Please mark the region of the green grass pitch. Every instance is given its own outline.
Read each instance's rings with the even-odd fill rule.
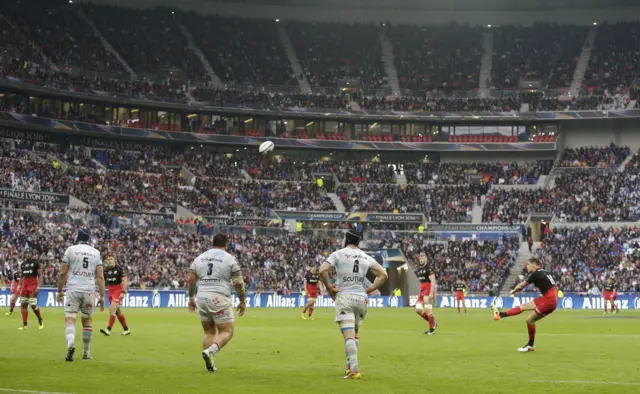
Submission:
[[[219,393],[425,393],[640,393],[640,312],[626,311],[615,317],[602,317],[599,311],[558,311],[538,324],[537,352],[519,355],[515,350],[527,342],[526,314],[494,322],[487,310],[471,310],[469,315],[458,315],[454,309],[438,309],[435,314],[440,325],[436,336],[423,335],[427,324],[409,308],[399,309],[371,309],[362,330],[359,357],[363,378],[359,381],[344,381],[342,377],[345,358],[341,336],[330,309],[315,309],[316,321],[301,321],[298,309],[249,309],[244,317],[238,318],[235,337],[216,357],[218,373],[205,373],[201,356],[201,329],[197,316],[185,310],[165,309],[125,310],[133,335],[122,338],[117,320],[111,337],[104,337],[97,331],[107,322],[108,312],[96,313],[94,325],[93,361],[81,361],[81,331],[78,326],[76,338],[76,362],[66,364],[62,309],[42,309],[46,329],[39,331],[30,312],[31,329],[26,333],[15,329],[21,325],[19,312],[9,317],[1,316],[0,393],[16,390],[68,393]]]

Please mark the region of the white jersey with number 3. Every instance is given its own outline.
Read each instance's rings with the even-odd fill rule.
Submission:
[[[241,271],[240,266],[236,258],[232,255],[221,249],[211,249],[198,256],[191,265],[190,270],[195,272],[197,279],[198,295],[205,294],[216,293],[231,297],[232,293],[231,281],[233,276],[239,275]]]
[[[100,252],[96,249],[86,244],[79,244],[67,248],[64,254],[62,262],[68,264],[68,270],[67,291],[74,292],[94,292],[96,289],[96,271],[98,266],[102,266]]]
[[[376,260],[358,248],[346,247],[331,254],[326,261],[336,270],[336,283],[339,291],[344,294],[357,294],[366,295],[365,284],[366,276],[370,268],[379,264]]]

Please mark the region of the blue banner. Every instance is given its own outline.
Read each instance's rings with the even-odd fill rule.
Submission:
[[[122,306],[126,308],[186,308],[188,301],[187,291],[162,291],[156,292],[149,290],[131,290],[124,297]],[[249,293],[246,298],[247,307],[252,308],[302,308],[306,303],[306,298],[300,293],[293,293],[289,295],[278,295],[274,293],[263,293],[259,294]],[[368,308],[403,307],[403,297],[375,296],[370,296]],[[38,307],[60,307],[63,305],[56,302],[57,290],[49,288],[41,288],[38,297]],[[11,300],[10,289],[0,290],[0,308],[9,307]],[[334,302],[329,296],[319,296],[314,307],[334,307]],[[234,305],[238,305],[239,299],[233,295]]]
[[[467,308],[489,308],[493,302],[499,308],[509,309],[527,303],[540,295],[533,293],[522,293],[513,297],[507,296],[487,297],[489,296],[467,296],[464,301]],[[558,299],[558,309],[574,309],[595,310],[604,309],[604,299],[600,296],[590,296],[573,293],[569,294],[565,293],[563,298]],[[640,294],[619,294],[615,303],[620,310],[640,310]],[[455,308],[457,305],[455,294],[450,296],[437,296],[437,306],[443,308]],[[410,306],[414,306],[417,296],[410,296]]]

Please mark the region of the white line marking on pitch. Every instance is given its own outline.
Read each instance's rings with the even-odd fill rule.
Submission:
[[[552,383],[569,384],[602,385],[617,385],[636,386],[640,386],[640,382],[631,382],[597,381],[572,380],[571,380],[530,380],[530,382],[537,383]]]
[[[0,388],[0,392],[21,393],[42,394],[71,394],[71,393],[51,392],[42,391],[30,390],[24,390],[5,388]]]

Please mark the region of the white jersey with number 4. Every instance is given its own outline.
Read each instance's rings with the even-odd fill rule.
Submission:
[[[79,244],[67,248],[63,257],[62,262],[68,264],[68,270],[67,291],[74,292],[92,292],[96,291],[96,271],[98,266],[102,266],[101,256],[98,250],[86,244]]]
[[[357,294],[366,295],[365,284],[366,276],[370,268],[379,264],[376,260],[358,248],[346,247],[333,253],[328,257],[327,261],[336,271],[336,284],[340,292],[344,294]]]
[[[214,293],[220,294],[228,297],[232,297],[232,287],[231,283],[232,277],[240,273],[240,266],[236,258],[222,249],[210,249],[199,256],[195,259],[190,268],[191,271],[195,272],[197,279],[198,295]]]

